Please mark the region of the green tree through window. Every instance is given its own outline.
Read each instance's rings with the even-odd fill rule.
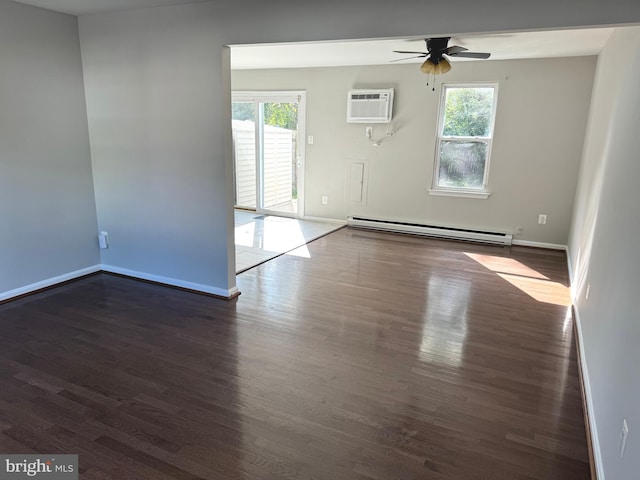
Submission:
[[[441,117],[436,164],[435,187],[445,189],[484,190],[493,127],[495,86],[466,87],[446,86],[443,89],[443,106],[440,113]]]
[[[264,103],[264,123],[267,125],[275,126],[291,130],[297,130],[298,108],[298,103]],[[253,103],[245,102],[234,102],[232,105],[232,118],[236,120],[246,120],[255,121],[255,108]]]
[[[493,88],[449,88],[446,95],[445,120],[443,131],[443,136],[478,137],[485,137],[489,136],[492,117],[493,97]]]
[[[264,108],[264,117],[265,124],[276,126],[290,130],[297,130],[298,108],[298,103],[265,103]]]

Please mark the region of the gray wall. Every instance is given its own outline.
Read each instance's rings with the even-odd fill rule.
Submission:
[[[639,379],[640,353],[640,310],[637,299],[640,280],[640,256],[638,252],[638,239],[640,235],[640,157],[638,146],[640,119],[640,27],[616,30],[599,58],[570,240],[570,255],[573,267],[573,280],[583,342],[584,363],[589,374],[591,412],[596,424],[603,469],[607,479],[624,480],[636,479],[640,470],[640,385]],[[620,460],[620,434],[623,418],[627,420],[630,429],[625,457]],[[590,290],[588,300],[585,293],[589,284]]]
[[[1,0],[0,5],[0,294],[99,264],[96,214],[92,178],[78,34],[76,18]]]
[[[192,16],[181,17],[178,9],[141,11],[110,17],[90,17],[81,21],[82,50],[99,229],[109,232],[110,247],[102,253],[102,263],[110,269],[207,290],[224,295],[235,285],[235,270],[229,267],[228,256],[233,258],[232,199],[228,186],[232,183],[226,172],[224,148],[231,131],[218,119],[230,110],[229,80],[223,74],[223,57],[228,65],[228,49],[222,49],[208,26]]]
[[[525,232],[519,239],[566,246],[582,150],[595,66],[595,57],[510,61],[457,62],[450,73],[438,78],[436,91],[426,84],[426,76],[417,69],[419,64],[305,69],[241,70],[231,72],[233,90],[269,90],[302,89],[307,91],[307,135],[314,135],[314,145],[306,145],[305,212],[309,216],[343,219],[350,215],[513,232],[520,226]],[[436,143],[435,139],[441,82],[479,82],[499,82],[495,133],[490,164],[489,189],[493,194],[487,199],[459,198],[428,195],[432,182]],[[396,135],[375,148],[365,136],[365,124],[346,124],[346,99],[349,88],[377,88],[395,87],[394,118],[391,124],[373,125],[374,139],[382,138],[390,127]],[[349,203],[349,167],[354,161],[366,164],[367,204]],[[537,225],[538,213],[547,213],[547,225]],[[322,206],[321,195],[329,195],[329,203]]]

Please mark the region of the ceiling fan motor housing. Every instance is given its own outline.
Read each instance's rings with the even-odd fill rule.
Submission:
[[[443,55],[446,51],[450,37],[440,37],[436,38],[430,38],[426,39],[426,43],[427,49],[430,55],[431,63],[437,64],[443,59]]]

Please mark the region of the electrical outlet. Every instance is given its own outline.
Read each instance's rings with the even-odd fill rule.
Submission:
[[[324,195],[321,200],[323,205],[327,205],[328,203],[328,196]]]
[[[314,144],[314,137],[311,135],[309,135],[308,138],[308,144],[310,145]]]
[[[539,214],[538,219],[538,224],[542,224],[542,225],[547,223],[547,215],[545,214]]]
[[[627,439],[629,431],[628,425],[626,419],[623,419],[623,423],[620,436],[620,458],[623,458],[625,453]]]
[[[516,230],[515,234],[518,235],[522,235],[523,233],[523,228],[522,226],[518,226],[516,229]]]
[[[368,139],[371,139],[373,134],[373,129],[371,126],[367,126],[369,127],[366,127],[365,134]]]

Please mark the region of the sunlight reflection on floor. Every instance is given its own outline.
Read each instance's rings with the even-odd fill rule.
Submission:
[[[533,298],[538,301],[563,306],[569,306],[573,303],[571,301],[569,288],[557,282],[507,274],[497,273],[497,275]]]
[[[536,300],[540,302],[553,304],[563,306],[568,306],[572,305],[570,288],[558,282],[551,281],[548,277],[512,258],[489,255],[484,255],[466,252],[465,255],[492,271],[511,284]]]
[[[310,253],[305,244],[343,226],[339,224],[301,220],[292,218],[264,215],[255,212],[235,210],[235,219],[236,272],[240,272],[283,254],[306,258],[310,258]]]
[[[516,260],[512,258],[487,255],[465,252],[465,255],[479,263],[490,270],[503,273],[528,277],[548,280],[548,277],[547,277]]]
[[[467,332],[467,311],[469,303],[471,284],[470,280],[448,278],[444,276],[430,275],[428,282],[425,301],[427,309],[424,316],[423,333],[419,354],[420,360],[427,363],[434,362],[442,363],[454,366],[461,366],[463,359],[464,348]],[[446,342],[441,335],[434,335],[434,331],[447,330]]]

